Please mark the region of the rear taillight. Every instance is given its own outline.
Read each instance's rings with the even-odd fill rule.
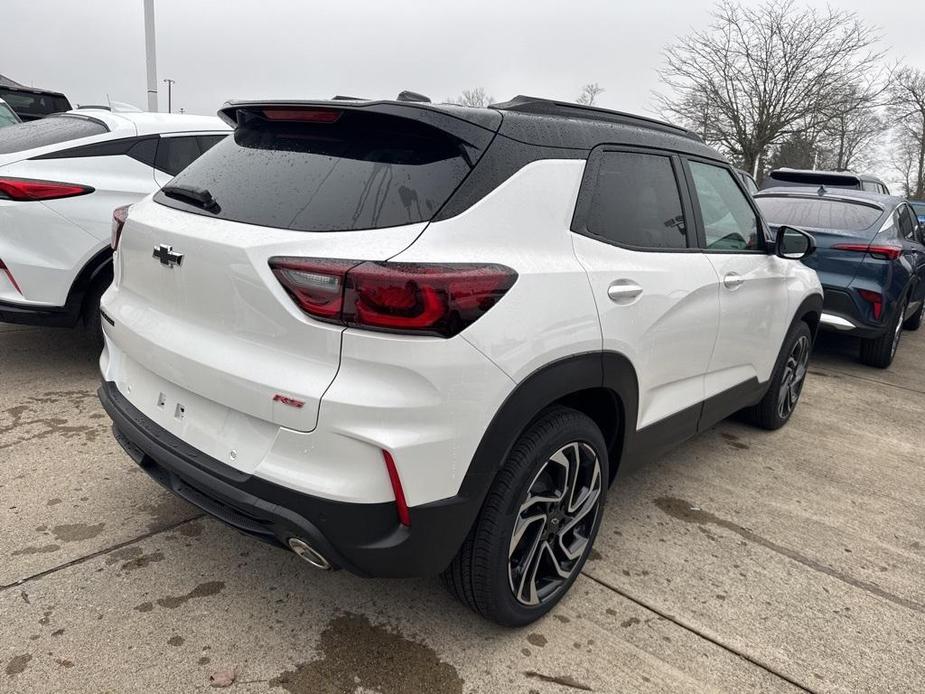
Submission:
[[[882,314],[883,302],[883,298],[881,294],[877,292],[869,290],[859,289],[858,292],[859,296],[871,305],[872,312],[875,320],[880,320]]]
[[[843,243],[832,245],[833,249],[870,254],[874,258],[889,260],[894,260],[900,257],[903,251],[902,247],[898,246],[884,244],[876,245]]]
[[[111,233],[111,247],[114,251],[117,249],[121,234],[129,212],[131,205],[119,206],[113,210]]]
[[[353,327],[394,332],[452,337],[462,331],[495,305],[514,284],[517,274],[511,268],[495,264],[449,264],[403,263],[275,257],[269,260],[271,270],[304,312],[318,319]]]
[[[12,273],[2,260],[0,258],[0,273],[5,274],[16,291],[22,296],[22,292]]]
[[[94,188],[77,184],[31,179],[7,177],[0,177],[0,199],[6,199],[18,201],[33,201],[59,199],[92,193]]]

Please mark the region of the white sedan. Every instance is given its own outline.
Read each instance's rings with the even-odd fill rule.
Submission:
[[[0,322],[71,327],[82,321],[95,329],[99,320],[99,298],[112,280],[112,251],[110,245],[113,209],[136,202],[158,189],[229,132],[228,126],[216,117],[138,112],[114,112],[101,108],[77,109],[0,129]]]

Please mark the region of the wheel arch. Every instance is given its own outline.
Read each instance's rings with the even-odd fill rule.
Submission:
[[[111,246],[107,245],[95,253],[80,271],[71,286],[66,304],[78,319],[83,311],[85,298],[91,288],[102,282],[110,283],[113,277],[112,260],[113,255]]]
[[[591,418],[601,429],[608,446],[611,483],[614,479],[628,443],[635,431],[638,397],[638,383],[634,367],[624,355],[613,352],[590,352],[560,359],[543,366],[521,381],[496,412],[477,448],[461,487],[460,494],[481,501],[520,435],[544,410],[553,405],[564,405],[582,412]]]
[[[813,341],[814,343],[817,336],[821,317],[823,310],[823,296],[820,294],[811,294],[803,299],[802,303],[798,306],[791,324],[791,328],[799,321],[806,322],[810,329]]]

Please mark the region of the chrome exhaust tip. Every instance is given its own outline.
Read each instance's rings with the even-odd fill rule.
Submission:
[[[321,554],[307,543],[299,538],[291,537],[288,541],[289,548],[313,567],[322,570],[331,570],[331,563]]]

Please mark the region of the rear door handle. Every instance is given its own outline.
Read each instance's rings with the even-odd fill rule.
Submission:
[[[726,274],[723,280],[723,283],[726,288],[730,290],[734,290],[740,287],[745,281],[743,277],[737,273],[731,272]]]
[[[630,303],[634,299],[641,295],[643,291],[642,287],[630,280],[616,280],[608,287],[607,294],[611,301],[620,304]]]

